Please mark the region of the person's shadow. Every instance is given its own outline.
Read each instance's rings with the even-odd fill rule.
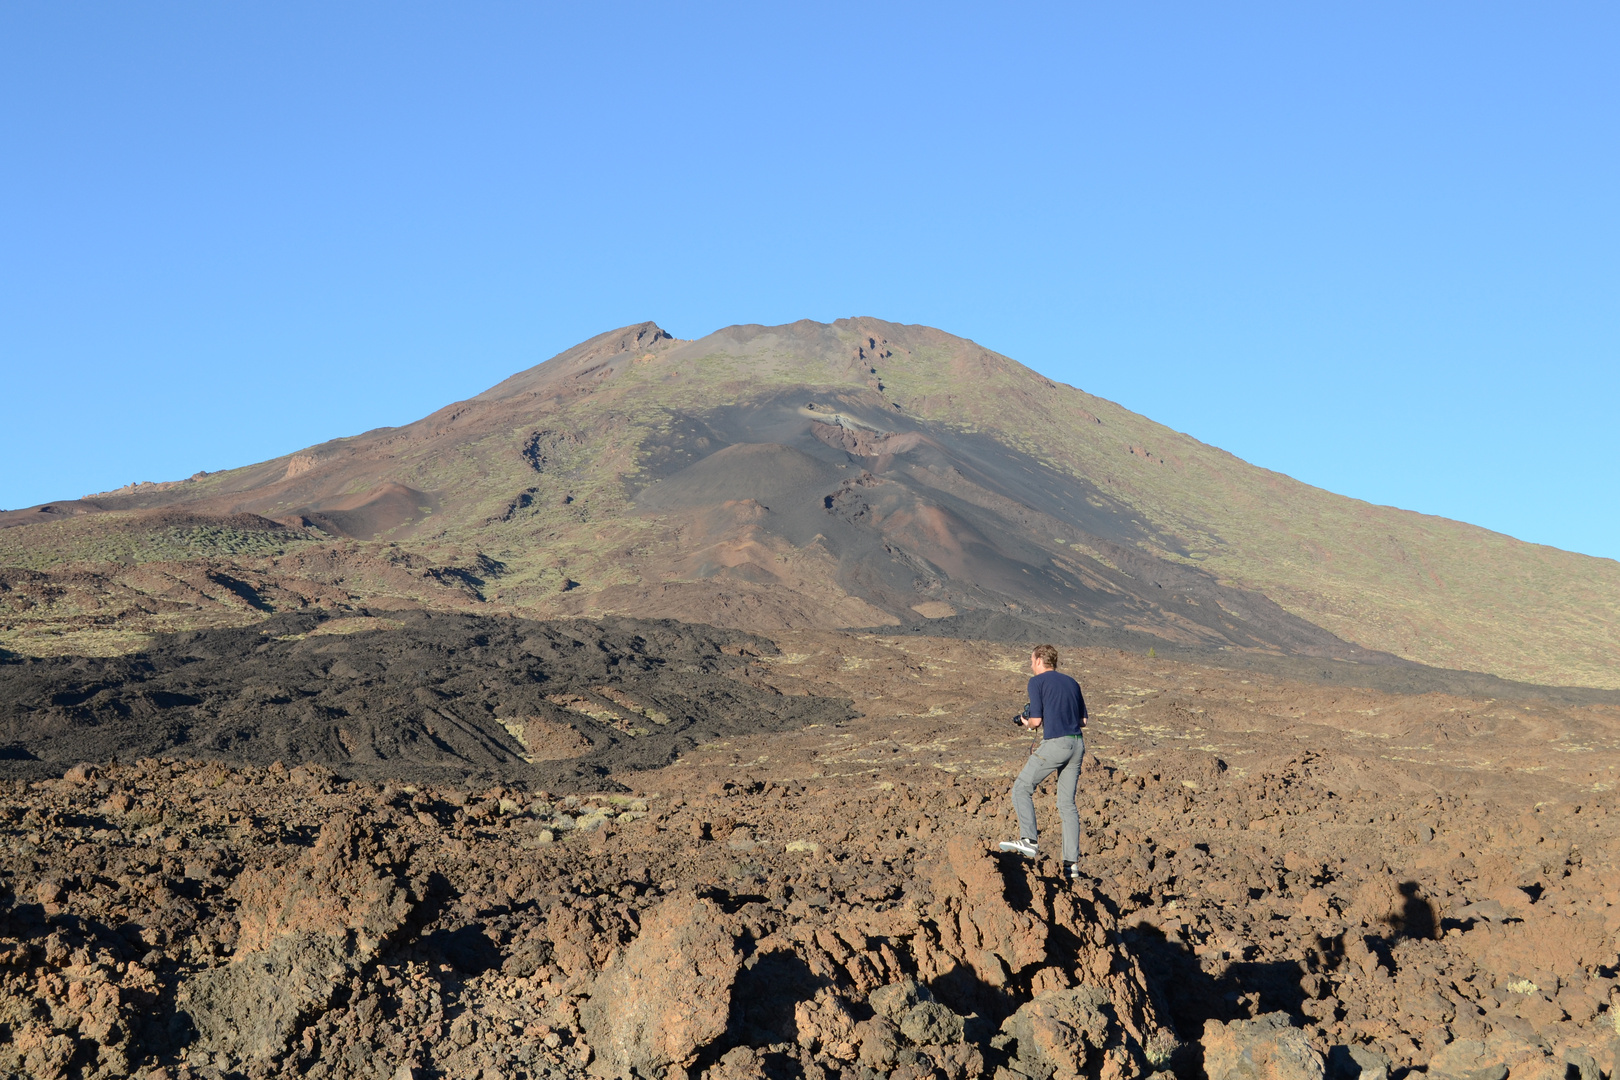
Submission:
[[[1386,921],[1391,927],[1395,938],[1431,940],[1437,937],[1439,925],[1438,914],[1433,904],[1421,895],[1419,883],[1412,881],[1402,882],[1398,887],[1403,899],[1401,910],[1388,916]]]

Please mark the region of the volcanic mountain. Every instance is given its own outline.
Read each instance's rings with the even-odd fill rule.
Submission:
[[[0,604],[7,604],[2,641],[23,652],[120,650],[152,630],[244,623],[296,607],[477,609],[536,617],[611,614],[670,617],[753,630],[866,627],[972,636],[1006,626],[1094,643],[1233,649],[1371,663],[1415,662],[1549,684],[1620,687],[1620,564],[1517,541],[1476,527],[1343,498],[1267,471],[941,330],[864,319],[730,327],[695,341],[678,341],[650,322],[606,333],[410,425],[342,438],[256,465],[0,514]]]

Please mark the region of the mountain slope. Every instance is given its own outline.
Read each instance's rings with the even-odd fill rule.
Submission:
[[[154,514],[257,515],[287,534],[276,552],[231,552],[194,537],[179,561],[211,558],[286,584],[302,575],[363,602],[400,587],[376,584],[396,572],[453,588],[415,601],[487,604],[525,613],[665,615],[754,628],[879,625],[962,612],[1011,612],[1100,631],[1143,632],[1174,642],[1376,661],[1365,650],[1543,683],[1620,686],[1620,564],[1515,541],[1472,526],[1345,499],[1263,470],[942,331],[855,318],[834,323],[731,327],[694,342],[675,341],[651,323],[606,333],[414,424],[335,441],[243,469],[0,515],[0,524],[34,524],[0,532],[0,562],[51,575],[87,553],[60,538],[110,514],[136,531]],[[365,574],[309,569],[322,561],[373,560]]]

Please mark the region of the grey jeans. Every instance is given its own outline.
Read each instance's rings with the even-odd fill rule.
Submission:
[[[1079,817],[1075,801],[1075,795],[1084,749],[1083,736],[1062,736],[1043,740],[1031,755],[1012,787],[1012,801],[1019,821],[1020,837],[1037,842],[1038,836],[1033,798],[1035,788],[1054,772],[1058,773],[1056,803],[1062,825],[1063,843],[1063,861],[1071,863],[1078,862]]]

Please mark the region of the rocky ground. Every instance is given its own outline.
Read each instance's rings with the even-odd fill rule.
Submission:
[[[1030,743],[1005,720],[1020,702],[1025,654],[1017,648],[939,639],[787,632],[711,676],[757,692],[852,701],[860,715],[763,732],[727,729],[658,770],[614,774],[615,791],[565,793],[521,784],[341,778],[323,766],[162,759],[86,763],[58,779],[8,779],[0,800],[0,1074],[39,1076],[545,1077],[566,1076],[1131,1078],[1165,1072],[1188,1078],[1381,1077],[1420,1072],[1450,1080],[1597,1080],[1617,1065],[1620,820],[1612,813],[1620,708],[1523,693],[1514,700],[1392,694],[1105,650],[1064,656],[1094,707],[1081,798],[1087,883],[1061,883],[1049,831],[1033,864],[993,851],[1013,826],[1005,792]]]

